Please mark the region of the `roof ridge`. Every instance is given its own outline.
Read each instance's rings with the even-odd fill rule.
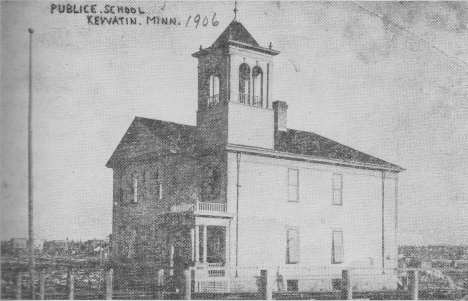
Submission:
[[[193,128],[197,126],[191,125],[190,125],[169,121],[158,119],[149,118],[145,117],[135,116],[134,120],[141,120],[154,121],[158,122],[174,124],[180,126],[191,127]]]

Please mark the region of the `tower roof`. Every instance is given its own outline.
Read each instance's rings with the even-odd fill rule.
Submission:
[[[253,37],[241,23],[235,20],[233,20],[218,38],[211,47],[213,48],[217,48],[231,41],[239,42],[248,45],[256,47],[261,47]]]
[[[237,46],[243,48],[254,50],[272,55],[276,55],[280,52],[269,48],[261,47],[258,43],[242,24],[236,20],[233,20],[210,47],[201,50],[193,54],[194,58],[208,53],[212,50],[224,47],[224,46],[231,45]]]

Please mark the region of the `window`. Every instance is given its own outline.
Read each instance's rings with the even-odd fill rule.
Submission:
[[[250,104],[250,67],[245,63],[244,63],[240,65],[239,70],[239,102],[245,104]]]
[[[202,202],[212,202],[220,196],[221,190],[221,174],[218,168],[210,168],[205,171],[205,177],[203,178],[202,189]]]
[[[299,198],[299,170],[295,169],[288,169],[288,201],[291,202],[298,202]]]
[[[292,280],[287,280],[287,291],[290,292],[298,292],[299,290],[298,284],[298,280],[296,279],[290,279]]]
[[[220,86],[219,81],[219,77],[214,75],[211,75],[210,80],[210,93],[209,91],[210,96],[208,100],[208,106],[219,104],[219,90]]]
[[[137,174],[134,174],[133,179],[133,202],[138,202],[138,181]]]
[[[340,174],[333,174],[333,205],[342,205],[342,190],[343,186],[342,175]]]
[[[300,257],[299,233],[299,229],[288,229],[287,232],[287,246],[286,263],[288,264],[292,264],[299,263]]]
[[[156,200],[157,199],[162,199],[162,184],[159,175],[160,174],[156,171],[154,174],[155,192],[154,196]]]
[[[219,95],[219,77],[214,75],[211,75],[210,80],[210,97],[217,95]]]
[[[252,71],[253,85],[253,105],[256,106],[262,107],[263,93],[263,74],[262,70],[259,66],[255,66]]]
[[[343,263],[344,259],[343,236],[343,234],[341,230],[333,230],[332,235],[332,263],[335,264]]]
[[[126,182],[125,173],[122,173],[118,189],[119,189],[119,201],[123,203],[124,201],[124,195],[125,197],[124,190],[125,184]]]

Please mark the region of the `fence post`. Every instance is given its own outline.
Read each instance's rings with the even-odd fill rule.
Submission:
[[[69,300],[73,300],[74,298],[74,291],[75,277],[74,272],[75,272],[73,268],[69,269],[69,291],[68,298]]]
[[[106,286],[106,300],[112,300],[113,292],[113,268],[106,270],[106,276],[105,280]]]
[[[266,300],[272,300],[272,288],[271,277],[269,277],[269,275],[268,270],[261,270],[261,282],[260,280],[261,285],[260,289],[261,299]]]
[[[41,300],[45,300],[45,268],[44,270],[43,268],[39,270],[39,299]]]
[[[351,300],[352,298],[352,270],[342,270],[342,299],[345,300]]]
[[[419,284],[419,273],[418,269],[414,269],[409,271],[409,287],[412,295],[412,299],[414,300],[418,300]]]
[[[184,271],[185,275],[185,300],[191,300],[191,286],[192,278],[191,280],[192,274],[190,269],[188,269]]]
[[[19,270],[16,276],[16,298],[17,300],[21,300],[22,298],[22,272],[23,271]]]

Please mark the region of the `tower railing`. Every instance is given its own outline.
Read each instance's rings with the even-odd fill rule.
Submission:
[[[207,105],[208,109],[210,107],[216,106],[220,104],[220,99],[219,94],[215,94],[217,95],[210,96],[207,101]]]
[[[253,99],[253,101],[252,105],[255,106],[262,107],[262,97],[260,96],[254,96]]]
[[[250,95],[245,93],[241,93],[243,92],[239,93],[239,103],[246,104],[250,105]]]

